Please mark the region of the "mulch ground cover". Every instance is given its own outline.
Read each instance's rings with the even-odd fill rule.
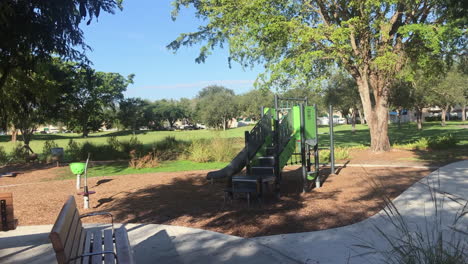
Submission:
[[[313,189],[306,193],[301,193],[301,175],[299,167],[287,167],[283,173],[282,194],[278,200],[274,195],[267,195],[262,203],[254,200],[248,208],[245,198],[241,197],[225,204],[223,200],[223,190],[226,182],[216,182],[212,184],[205,179],[207,171],[139,174],[90,178],[88,182],[91,190],[97,192],[90,198],[92,208],[86,211],[110,211],[115,217],[116,222],[127,223],[146,223],[176,225],[198,228],[244,237],[250,237],[319,230],[347,225],[361,221],[375,214],[384,207],[383,195],[394,198],[414,183],[431,172],[427,169],[386,167],[351,167],[339,168],[337,175],[329,175],[329,169],[322,170],[322,174],[326,179],[322,187]],[[53,224],[60,209],[69,195],[74,195],[80,208],[82,208],[82,197],[76,194],[75,180],[57,180],[64,168],[37,166],[2,168],[0,173],[13,169],[20,173],[15,177],[0,177],[0,192],[13,192],[15,213],[20,225],[34,225]],[[375,164],[395,164],[395,160],[407,158],[408,152],[394,152],[373,155],[360,151],[350,164],[370,163]],[[103,223],[108,221],[103,217],[97,217],[86,221]],[[419,165],[412,162],[406,165]]]

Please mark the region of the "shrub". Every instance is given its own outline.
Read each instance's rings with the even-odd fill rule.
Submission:
[[[29,154],[28,150],[20,143],[16,145],[15,146],[11,155],[13,160],[17,162],[25,162],[28,160]]]
[[[429,138],[428,141],[428,148],[431,149],[446,149],[451,148],[456,146],[459,141],[453,134],[445,134],[447,135],[434,136]]]
[[[350,155],[349,154],[349,149],[347,148],[335,148],[334,150],[335,160],[342,160],[349,159]],[[330,163],[330,150],[321,150],[319,153],[319,162],[322,163]]]
[[[140,142],[136,136],[132,136],[129,141],[124,141],[120,142],[121,147],[121,151],[125,153],[129,153],[127,154],[128,156],[131,151],[136,151],[136,152],[139,156],[143,151],[143,146],[142,142]]]
[[[66,156],[69,161],[80,161],[81,159],[81,148],[79,144],[72,139],[70,139],[68,143],[67,147],[65,151]]]
[[[426,122],[437,121],[441,121],[441,116],[427,116],[426,118],[425,116],[425,120]]]
[[[407,145],[410,146],[408,147],[419,150],[427,149],[429,145],[429,143],[428,138],[422,137],[424,138],[421,138],[415,142]]]
[[[222,162],[227,162],[231,161],[239,150],[235,148],[236,144],[235,145],[234,139],[228,139],[216,138],[211,140],[204,139],[194,140],[188,149],[187,159],[197,162],[209,162],[213,161]]]
[[[157,167],[159,164],[158,159],[156,155],[156,151],[153,149],[153,151],[141,157],[137,157],[136,151],[131,151],[130,154],[131,159],[130,159],[129,163],[129,167],[136,168],[136,169]]]
[[[228,162],[232,160],[236,154],[236,150],[233,146],[235,145],[232,139],[228,139],[214,138],[210,143],[211,152],[213,157],[213,160],[219,162]]]
[[[2,165],[7,163],[8,161],[8,156],[3,146],[0,146],[0,164],[2,164]]]
[[[121,143],[119,141],[116,136],[112,136],[107,139],[107,142],[110,148],[116,151],[121,151],[121,147],[122,147]]]
[[[208,162],[213,161],[213,157],[210,149],[208,146],[208,140],[204,139],[200,139],[198,140],[194,140],[188,149],[188,153],[187,158],[192,161],[199,162]]]
[[[153,144],[153,151],[160,161],[161,160],[175,160],[179,158],[179,156],[185,152],[187,147],[187,143],[185,142],[176,140],[175,137],[171,136],[167,136],[161,141],[157,142]]]
[[[43,160],[47,162],[50,162],[52,157],[51,153],[51,149],[54,148],[58,148],[58,144],[53,140],[46,140],[44,144],[42,152],[43,156]]]

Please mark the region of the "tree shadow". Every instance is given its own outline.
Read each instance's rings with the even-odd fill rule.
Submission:
[[[128,192],[123,195],[107,197],[103,199],[103,205],[102,210],[111,211],[114,215],[116,222],[135,223],[175,224],[184,226],[197,227],[244,237],[278,233],[283,232],[282,226],[286,229],[290,229],[290,226],[296,226],[294,230],[303,230],[302,218],[294,216],[296,212],[301,210],[307,201],[303,194],[297,171],[285,173],[281,187],[282,195],[278,201],[272,194],[264,198],[262,203],[253,202],[249,208],[245,201],[237,200],[225,205],[223,200],[225,183],[219,181],[211,184],[202,176],[198,174],[189,174],[181,178],[174,178],[171,183],[162,185],[154,185],[132,192]],[[315,196],[321,199],[333,199],[339,192],[331,193],[320,193]],[[275,228],[267,228],[273,223],[275,224]]]

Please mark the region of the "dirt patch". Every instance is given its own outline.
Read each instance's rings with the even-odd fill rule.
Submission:
[[[296,167],[288,167],[284,173],[281,198],[277,200],[274,196],[267,196],[262,204],[254,200],[248,209],[245,200],[239,199],[224,205],[223,200],[223,182],[208,183],[205,178],[207,171],[160,173],[90,178],[89,183],[90,189],[98,192],[91,196],[91,211],[109,211],[113,213],[117,222],[128,223],[150,223],[176,225],[199,228],[245,237],[250,237],[327,229],[351,224],[370,217],[383,208],[382,193],[371,186],[371,182],[378,182],[384,187],[382,192],[394,198],[418,180],[431,172],[425,169],[399,168],[362,168],[350,167],[341,169],[338,175],[333,175],[327,178],[322,188],[314,189],[310,193],[300,194],[300,170]],[[62,205],[69,195],[75,195],[79,207],[82,208],[82,197],[76,195],[75,180],[49,180],[56,177],[61,168],[50,168],[23,173],[12,179],[0,178],[0,192],[13,192],[15,215],[19,220],[19,225],[32,225],[53,224]],[[105,218],[97,217],[87,221],[106,222]],[[20,185],[9,186],[15,182]],[[329,172],[323,170],[325,176]]]
[[[373,152],[367,149],[350,149],[350,156],[348,160],[342,160],[337,162],[344,163],[349,160],[349,164],[359,165],[360,164],[396,165],[407,166],[441,166],[460,160],[467,159],[468,157],[467,153],[468,149],[464,148],[460,148],[434,151],[432,150],[420,150],[398,149],[395,148],[387,152]]]

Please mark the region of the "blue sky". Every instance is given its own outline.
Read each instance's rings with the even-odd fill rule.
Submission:
[[[98,22],[94,21],[87,27],[84,23],[82,26],[87,44],[94,50],[86,52],[96,70],[108,72],[117,72],[125,76],[131,73],[135,74],[134,84],[128,87],[125,97],[139,97],[153,100],[165,98],[171,98],[178,99],[182,97],[192,98],[204,87],[213,84],[222,85],[233,90],[237,93],[242,93],[251,89],[253,83],[261,68],[243,70],[240,65],[233,63],[230,69],[227,62],[228,53],[227,49],[216,49],[203,65],[194,62],[198,54],[198,47],[182,47],[176,54],[166,49],[166,45],[176,38],[181,33],[194,31],[203,22],[195,17],[193,9],[182,9],[177,21],[171,21],[171,0],[141,0],[137,1],[125,0],[123,11],[119,11],[112,15],[101,13]]]

